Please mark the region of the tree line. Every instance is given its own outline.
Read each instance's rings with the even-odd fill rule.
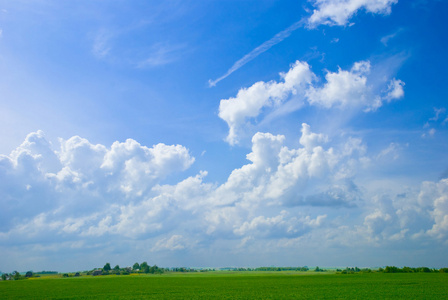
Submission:
[[[441,273],[448,273],[448,268],[444,268],[436,269],[435,268],[431,269],[427,267],[419,267],[415,268],[409,267],[404,266],[406,267],[401,268],[393,266],[387,266],[383,269],[384,268],[379,268],[378,272],[389,273],[436,273],[440,272]]]
[[[167,272],[201,272],[216,271],[215,269],[207,268],[201,269],[180,267],[166,268],[161,268],[156,265],[150,266],[146,261],[140,264],[137,262],[131,267],[126,267],[122,268],[118,265],[112,268],[110,263],[106,263],[102,268],[94,268],[93,270],[73,273],[66,273],[62,274],[62,277],[77,277],[83,275],[90,275],[94,276],[103,275],[129,275],[133,273],[150,274],[161,274]],[[338,274],[370,273],[374,272],[379,273],[448,273],[448,268],[437,268],[419,267],[415,268],[406,266],[402,268],[394,266],[385,266],[387,267],[375,269],[352,267],[348,267],[344,269],[335,269]],[[236,271],[240,272],[261,271],[298,271],[305,272],[311,270],[306,266],[301,267],[268,267],[246,268],[235,268],[231,267],[217,269],[221,271]],[[47,271],[35,272],[29,271],[24,274],[17,271],[10,273],[2,273],[1,278],[3,280],[19,280],[34,277],[40,277],[40,275],[56,275],[60,273],[53,271]],[[319,272],[326,272],[327,270],[317,267],[316,267],[310,271]]]
[[[267,267],[247,268],[241,268],[243,267],[235,268],[231,268],[233,267],[227,268],[220,268],[220,270],[237,271],[303,271],[309,271],[309,269],[306,265],[302,267]],[[324,270],[319,268],[318,266],[314,271],[324,271]]]
[[[128,275],[132,273],[156,274],[161,274],[165,272],[165,268],[160,268],[156,265],[150,266],[146,261],[140,264],[137,262],[131,267],[126,267],[122,268],[118,265],[112,268],[110,263],[106,263],[102,268],[96,268],[92,270],[86,272],[86,275],[91,275],[95,276],[100,275],[108,275],[112,274],[119,275]]]
[[[351,268],[347,267],[347,268],[343,270],[337,269],[337,272],[340,272],[342,274],[365,273],[377,272],[380,273],[448,273],[448,268],[433,269],[426,267],[418,267],[416,268],[403,266],[405,267],[401,268],[394,266],[387,266],[384,268],[378,268],[378,270],[374,270],[367,268],[360,269],[359,267]]]

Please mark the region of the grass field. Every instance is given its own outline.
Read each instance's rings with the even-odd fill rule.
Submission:
[[[206,299],[210,298],[227,299],[376,299],[448,299],[448,274],[434,273],[388,274],[378,273],[341,275],[343,274],[285,272],[211,272],[183,274],[175,273],[159,275],[119,276],[114,275],[108,276],[69,278],[42,278],[14,281],[6,281],[0,282],[0,299],[139,299],[150,298],[173,299]]]

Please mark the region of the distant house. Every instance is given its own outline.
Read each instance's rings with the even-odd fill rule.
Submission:
[[[10,274],[4,273],[1,275],[1,279],[4,280],[13,280],[12,276]]]
[[[102,271],[100,270],[94,270],[92,273],[93,277],[94,276],[102,275]]]

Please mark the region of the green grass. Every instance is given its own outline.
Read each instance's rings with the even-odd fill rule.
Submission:
[[[45,278],[0,282],[0,299],[136,299],[151,298],[174,299],[206,299],[210,298],[227,299],[376,299],[448,299],[448,274],[433,273],[393,274],[372,273],[368,274],[352,274],[348,275],[321,273],[320,274],[291,272],[211,272],[207,273],[174,274],[130,276],[107,276],[55,279]]]

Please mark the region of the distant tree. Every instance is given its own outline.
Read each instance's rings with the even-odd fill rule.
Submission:
[[[2,275],[2,280],[6,280],[8,276],[8,274],[4,273]]]
[[[370,273],[373,271],[369,268],[365,268],[360,271],[366,273]]]
[[[111,269],[110,263],[106,263],[103,268],[103,270],[109,272]]]
[[[140,266],[140,270],[145,273],[149,273],[149,270],[150,268],[147,262],[143,262]]]
[[[114,268],[115,271],[119,271],[120,269],[119,265],[116,265]]]
[[[18,280],[22,279],[22,278],[19,272],[18,271],[14,271],[13,274],[13,276],[14,280]]]
[[[160,268],[156,265],[153,266],[149,268],[149,273],[154,274],[159,274],[163,273],[163,269]],[[190,271],[193,271],[191,268]]]
[[[136,262],[136,264],[135,262],[132,268],[133,270],[137,270],[141,268],[140,267],[139,263]]]
[[[384,268],[384,273],[397,273],[401,271],[402,270],[397,267],[393,266],[386,266],[385,270]]]
[[[428,273],[432,272],[430,271],[432,270],[427,267],[420,267],[416,270],[418,270],[418,272],[423,272]]]
[[[28,273],[27,271],[25,277],[28,278],[32,277],[33,276],[33,272],[32,271],[28,271]]]

